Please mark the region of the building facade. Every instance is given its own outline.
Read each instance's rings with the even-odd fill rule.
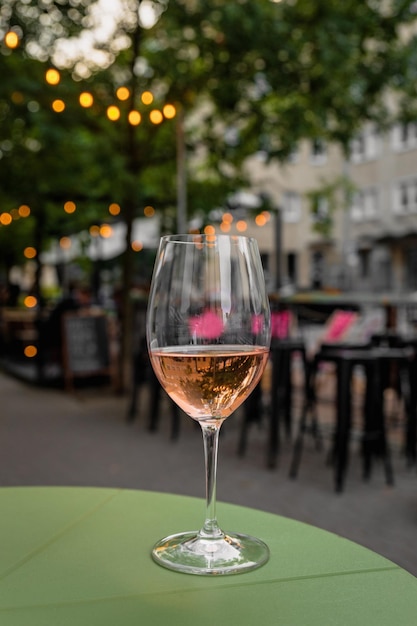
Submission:
[[[380,134],[370,125],[366,126],[351,144],[350,154],[347,158],[338,147],[317,142],[303,142],[286,164],[267,163],[263,154],[256,154],[248,164],[253,194],[268,196],[276,212],[265,226],[260,227],[250,221],[246,234],[257,237],[271,281],[283,285],[289,284],[298,289],[321,289],[372,292],[394,291],[400,293],[417,292],[417,124],[398,124],[387,133]]]

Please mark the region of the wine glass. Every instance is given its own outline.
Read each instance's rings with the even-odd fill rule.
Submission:
[[[215,235],[172,235],[161,238],[152,280],[147,313],[147,340],[151,363],[161,384],[173,401],[202,427],[206,473],[206,518],[201,530],[186,532],[165,537],[154,546],[152,556],[157,563],[170,569],[193,574],[230,574],[255,569],[269,560],[269,550],[265,543],[254,537],[221,531],[216,518],[216,483],[218,440],[221,424],[249,395],[260,379],[268,358],[270,338],[270,311],[258,247],[255,239],[239,236]]]

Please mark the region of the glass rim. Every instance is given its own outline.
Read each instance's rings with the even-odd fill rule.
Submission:
[[[249,243],[258,245],[257,239],[252,236],[239,235],[235,234],[231,235],[220,233],[209,234],[199,233],[185,233],[181,234],[171,234],[160,236],[160,243],[165,242],[189,244],[193,244],[197,243],[204,244],[214,244],[218,240],[228,240],[233,242],[244,241]]]

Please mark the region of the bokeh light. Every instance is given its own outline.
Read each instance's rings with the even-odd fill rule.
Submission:
[[[6,212],[4,212],[0,214],[0,224],[6,226],[10,225],[12,221],[12,217],[10,213]]]
[[[20,216],[23,217],[28,217],[30,214],[30,207],[26,205],[21,205],[18,210]]]
[[[121,211],[121,208],[119,204],[115,203],[111,203],[109,206],[109,213],[114,216],[119,215]]]
[[[64,236],[59,240],[59,244],[61,248],[66,250],[71,248],[72,243],[70,238],[66,236]]]
[[[36,307],[38,302],[36,297],[31,295],[25,297],[23,302],[25,307],[29,308],[33,308]]]
[[[52,102],[52,108],[55,112],[60,113],[64,111],[65,109],[65,105],[64,101],[60,99],[57,99]]]
[[[132,249],[136,252],[138,252],[142,250],[143,248],[143,243],[140,241],[136,240],[131,243],[131,245]]]
[[[71,201],[67,201],[64,205],[64,210],[67,214],[71,214],[75,212],[76,210],[76,205],[75,203]]]
[[[79,102],[82,107],[87,108],[91,107],[94,103],[94,99],[92,94],[88,92],[82,92],[79,97]]]
[[[37,255],[37,253],[36,248],[32,247],[33,246],[29,246],[24,249],[23,253],[26,259],[32,259],[36,257]]]
[[[206,225],[204,229],[204,234],[210,236],[215,234],[215,230],[214,226],[210,225]]]
[[[236,229],[240,232],[244,232],[246,231],[248,226],[247,225],[246,221],[243,220],[239,220],[236,224]]]
[[[150,121],[154,124],[156,125],[160,124],[163,120],[163,116],[161,111],[157,109],[155,109],[150,112],[149,117]]]
[[[260,227],[264,226],[267,222],[266,216],[265,215],[261,213],[261,214],[256,215],[255,220],[256,225]]]
[[[155,213],[155,210],[153,206],[152,206],[149,205],[145,207],[143,212],[146,217],[153,217]]]
[[[99,232],[100,236],[104,238],[110,238],[112,235],[113,234],[113,230],[110,225],[106,224],[104,224],[100,227]]]
[[[116,94],[117,98],[122,101],[126,101],[129,97],[130,95],[130,90],[126,87],[122,86],[117,89]]]
[[[113,105],[112,105],[107,108],[107,115],[108,119],[112,121],[116,121],[120,119],[120,110],[117,106]]]
[[[38,351],[37,350],[36,346],[32,345],[29,345],[25,347],[24,351],[24,355],[29,358],[32,358],[36,356]]]
[[[163,108],[163,114],[166,119],[172,119],[175,117],[176,113],[176,108],[171,104],[166,104]]]
[[[141,97],[142,103],[146,105],[150,105],[153,101],[154,99],[153,95],[150,91],[146,91],[142,93]]]
[[[16,32],[12,31],[8,31],[10,32],[7,32],[4,39],[5,43],[8,48],[13,49],[17,48],[19,44],[19,38]]]
[[[47,83],[51,85],[55,85],[59,84],[61,77],[59,71],[53,68],[51,68],[46,71],[45,75],[45,79]]]
[[[133,110],[129,112],[128,116],[128,120],[131,125],[136,126],[140,124],[142,119],[141,115],[138,110],[137,112],[136,110]]]

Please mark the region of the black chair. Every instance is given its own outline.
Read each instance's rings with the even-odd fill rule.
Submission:
[[[321,361],[335,363],[337,384],[336,403],[336,422],[331,453],[331,459],[335,469],[335,488],[337,492],[343,491],[349,456],[349,448],[351,429],[352,400],[351,385],[354,368],[359,365],[363,366],[366,374],[366,390],[363,411],[362,451],[363,459],[363,475],[365,479],[370,477],[373,457],[378,456],[383,458],[387,484],[393,484],[393,474],[389,447],[387,443],[383,396],[384,390],[383,371],[387,363],[396,363],[409,377],[411,372],[412,354],[409,349],[399,348],[380,348],[346,345],[342,347],[326,346],[315,357],[313,367],[315,373]],[[316,408],[308,405],[303,414],[298,434],[295,442],[289,476],[296,477],[301,459],[304,435],[306,431],[309,410]],[[309,389],[309,398],[315,400],[314,391]],[[314,386],[315,380],[314,374],[310,379],[310,385]],[[408,394],[405,388],[403,393]]]
[[[288,440],[291,436],[292,424],[293,390],[292,364],[295,353],[300,355],[303,363],[305,381],[304,392],[306,396],[308,389],[307,383],[308,377],[308,368],[305,345],[302,339],[273,339],[271,346],[272,374],[271,379],[271,388],[267,461],[267,465],[270,469],[275,467],[280,445],[280,432],[282,424]]]

